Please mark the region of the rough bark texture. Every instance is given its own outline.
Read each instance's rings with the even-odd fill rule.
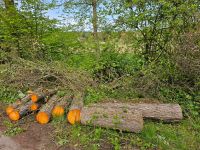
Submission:
[[[72,93],[71,95],[67,95],[63,97],[61,97],[55,105],[56,106],[61,106],[65,108],[69,108],[70,105],[72,101],[73,97]]]
[[[141,112],[144,118],[148,118],[157,120],[161,120],[167,122],[175,122],[180,121],[183,117],[182,110],[179,104],[156,104],[136,103],[101,103],[99,104],[92,104],[91,106],[108,108],[110,107],[115,108],[117,109],[122,108],[125,110],[130,110],[134,111],[135,110]]]
[[[83,106],[83,97],[81,93],[77,93],[73,98],[72,103],[71,101],[71,105],[69,109],[70,110],[78,109],[81,110]]]
[[[91,125],[109,128],[116,129],[123,131],[133,132],[137,133],[141,131],[143,127],[143,118],[141,113],[137,111],[128,110],[124,111],[123,108],[104,107],[83,107],[81,113],[81,123],[85,125]]]
[[[42,106],[39,112],[44,112],[48,114],[50,118],[51,115],[51,112],[54,107],[56,103],[56,101],[60,98],[56,95],[53,95],[48,101],[47,103]]]
[[[34,102],[30,101],[26,103],[25,104],[20,106],[21,107],[17,107],[19,108],[17,109],[20,115],[20,118],[26,115],[31,112],[30,107],[33,103]]]
[[[57,91],[55,90],[43,90],[39,92],[35,92],[35,96],[36,94],[38,98],[38,102],[40,100],[50,99],[49,98],[55,94],[56,94]]]
[[[19,107],[19,106],[24,104],[30,100],[30,96],[32,95],[29,94],[27,95],[21,99],[18,100],[12,104],[10,106],[15,109],[15,108]]]

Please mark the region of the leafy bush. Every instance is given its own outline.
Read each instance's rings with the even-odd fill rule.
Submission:
[[[128,76],[134,74],[134,72],[135,72],[141,69],[144,63],[144,60],[142,56],[137,54],[131,53],[122,53],[122,54],[113,50],[106,50],[102,52],[99,59],[95,65],[94,68],[93,73],[95,78],[99,79],[101,81],[106,82],[110,82],[114,80],[123,76]]]

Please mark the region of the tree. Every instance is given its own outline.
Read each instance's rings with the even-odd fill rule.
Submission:
[[[93,33],[95,41],[96,40],[98,40],[98,23],[100,15],[99,17],[98,15],[99,7],[103,2],[103,0],[66,0],[64,6],[65,6],[65,10],[68,14],[68,18],[70,16],[74,16],[74,19],[80,24],[78,25],[84,27],[84,24],[86,24],[85,28],[87,31],[89,26],[90,28],[90,23],[92,23]]]
[[[4,0],[5,8],[8,10],[15,7],[14,4],[14,0]]]
[[[7,52],[14,52],[17,56],[25,58],[31,58],[36,56],[40,58],[44,58],[45,53],[45,49],[42,46],[42,39],[44,35],[47,35],[47,32],[53,28],[56,22],[53,20],[48,19],[45,15],[46,10],[47,10],[53,7],[54,6],[50,3],[45,3],[41,0],[21,0],[19,4],[21,5],[14,4],[14,1],[10,0],[4,0],[4,5],[0,7],[0,23],[1,21],[0,28],[0,40],[2,41],[0,44],[1,49],[2,49]]]
[[[188,0],[184,1],[180,0],[176,1],[172,0],[169,1],[165,0],[158,0],[160,1],[152,0],[148,1],[140,0],[126,0],[122,1],[112,0],[114,11],[118,18],[116,22],[117,26],[123,27],[127,31],[132,31],[139,34],[138,39],[139,45],[141,45],[143,50],[143,54],[147,62],[157,60],[161,55],[165,54],[169,54],[171,50],[171,43],[174,38],[178,38],[180,34],[186,31],[187,29],[196,24],[196,23],[192,18],[194,13],[198,11],[198,0]]]

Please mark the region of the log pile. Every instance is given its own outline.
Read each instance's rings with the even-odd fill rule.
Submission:
[[[143,129],[144,119],[148,119],[159,120],[165,122],[177,122],[183,120],[182,110],[179,104],[160,104],[138,103],[121,103],[111,102],[95,104],[92,104],[88,106],[84,106],[83,93],[70,94],[60,97],[56,95],[56,90],[38,89],[34,91],[29,91],[25,97],[8,106],[6,109],[6,113],[12,121],[17,121],[27,115],[32,114],[36,114],[36,121],[41,124],[45,124],[49,122],[53,117],[63,117],[66,113],[66,118],[70,124],[80,123],[84,125],[95,126],[114,129],[122,131],[139,133]]]

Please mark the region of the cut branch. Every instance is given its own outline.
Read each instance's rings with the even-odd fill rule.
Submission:
[[[41,124],[45,124],[49,122],[51,118],[51,113],[56,103],[56,102],[59,98],[58,99],[57,95],[53,95],[47,102],[47,103],[42,106],[36,117],[36,120]]]
[[[38,102],[36,101],[47,99],[55,94],[56,94],[56,90],[43,90],[40,92],[34,92],[31,96],[31,100],[34,102]]]
[[[34,103],[31,101],[29,101],[24,104],[19,106],[9,114],[9,118],[14,121],[16,121],[25,116],[28,114],[29,114],[33,111],[36,111],[31,108]],[[40,106],[42,105],[37,105],[37,110]]]
[[[61,98],[60,99],[56,104],[53,109],[52,111],[52,115],[55,117],[58,117],[63,116],[65,111],[68,112],[71,101],[72,101],[73,95],[71,94],[72,95],[67,95]]]
[[[80,113],[83,106],[83,98],[82,93],[77,93],[74,97],[72,101],[71,105],[69,109],[69,111],[67,115],[67,118],[70,124],[74,124],[78,122],[80,122]]]

